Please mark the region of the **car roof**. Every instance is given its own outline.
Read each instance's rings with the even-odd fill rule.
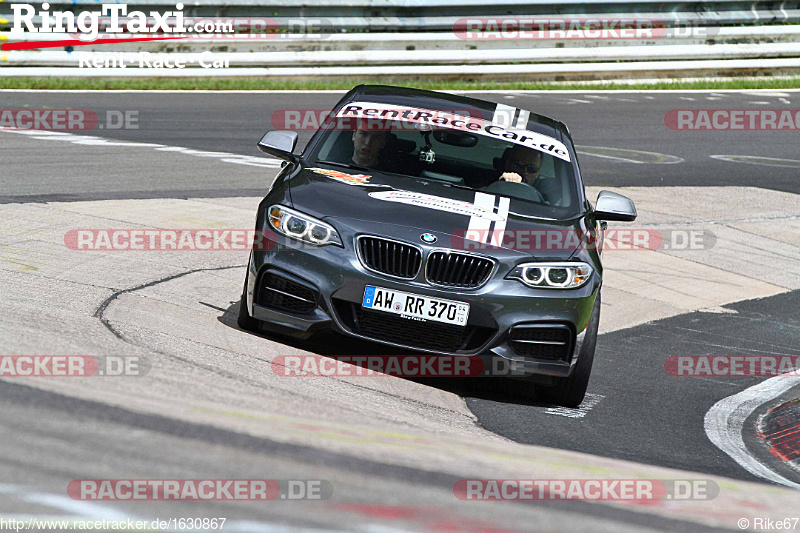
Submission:
[[[378,102],[399,104],[432,109],[441,109],[467,111],[472,115],[480,116],[486,119],[491,120],[502,105],[506,111],[510,109],[519,114],[518,109],[502,104],[464,96],[441,92],[394,86],[382,85],[360,85],[355,87],[344,96],[340,103],[344,103],[364,99],[372,99]],[[561,121],[527,110],[523,110],[529,113],[528,122],[533,122],[560,132],[572,142],[571,135],[567,126]]]

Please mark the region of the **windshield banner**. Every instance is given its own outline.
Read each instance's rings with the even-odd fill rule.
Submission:
[[[371,102],[353,102],[347,104],[338,111],[337,117],[350,117],[378,121],[393,120],[428,125],[434,128],[445,128],[474,133],[506,140],[510,142],[531,148],[569,162],[570,158],[568,150],[564,144],[548,136],[523,129],[505,126],[476,117],[471,117],[454,114],[449,112]]]

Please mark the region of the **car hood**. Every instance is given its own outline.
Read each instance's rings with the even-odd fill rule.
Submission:
[[[584,217],[561,221],[520,214],[530,203],[523,201],[441,183],[437,181],[370,171],[361,171],[321,164],[299,170],[287,183],[294,208],[321,219],[345,224],[356,233],[370,233],[419,242],[422,232],[435,235],[438,246],[479,251],[512,251],[539,259],[566,260],[580,247],[580,237],[585,229]]]

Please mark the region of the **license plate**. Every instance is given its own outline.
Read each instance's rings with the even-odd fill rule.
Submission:
[[[364,308],[373,309],[400,315],[411,320],[424,321],[429,320],[462,326],[466,325],[469,313],[469,304],[464,303],[402,292],[374,286],[366,286],[362,304]]]

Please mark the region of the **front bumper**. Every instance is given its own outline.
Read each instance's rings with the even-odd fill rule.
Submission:
[[[337,224],[345,247],[332,246],[316,247],[303,246],[276,234],[266,251],[253,251],[249,262],[246,293],[248,309],[252,317],[262,322],[266,329],[305,338],[318,331],[331,330],[350,336],[418,352],[445,353],[502,360],[514,375],[538,374],[559,377],[568,376],[578,359],[600,282],[598,273],[582,288],[568,290],[532,289],[515,280],[503,279],[518,261],[500,261],[491,279],[481,288],[457,290],[429,285],[422,275],[413,280],[401,280],[372,271],[361,264],[355,249],[356,232],[349,233]],[[469,303],[470,315],[463,334],[464,342],[442,347],[455,334],[451,328],[434,323],[422,324],[373,310],[366,324],[361,304],[366,285]],[[557,358],[523,355],[525,343],[541,342],[520,340],[521,331],[542,329],[559,330],[567,345],[566,353]],[[265,305],[261,285],[267,275],[293,283],[292,295],[284,297],[293,303],[304,304],[291,298],[305,299],[307,304],[301,312],[279,305]]]

